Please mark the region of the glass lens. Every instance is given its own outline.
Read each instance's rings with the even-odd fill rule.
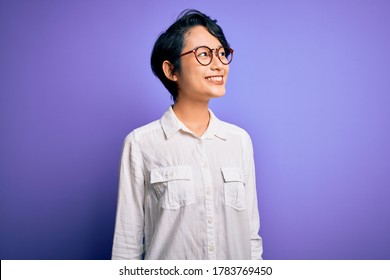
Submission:
[[[223,64],[229,64],[231,62],[232,58],[231,50],[228,48],[223,47],[219,48],[217,53],[218,57]]]
[[[195,54],[197,59],[199,63],[203,65],[207,65],[210,64],[212,57],[212,50],[207,47],[200,47],[196,50]]]

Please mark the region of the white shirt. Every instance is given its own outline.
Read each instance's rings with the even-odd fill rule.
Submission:
[[[171,107],[159,120],[136,129],[126,137],[123,148],[120,172],[116,222],[112,254],[113,259],[262,259],[262,240],[258,233],[260,225],[258,211],[252,143],[248,134],[241,128],[221,121],[210,111],[210,122],[206,131],[200,138],[179,121]]]

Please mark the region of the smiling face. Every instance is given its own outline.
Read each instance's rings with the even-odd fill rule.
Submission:
[[[226,90],[225,85],[227,80],[229,69],[229,65],[223,65],[216,55],[214,50],[212,62],[205,67],[198,62],[193,53],[188,54],[181,57],[181,68],[180,73],[175,73],[171,78],[177,82],[179,88],[178,101],[208,102],[212,98],[224,96]],[[188,31],[185,37],[183,50],[182,53],[190,51],[200,46],[206,46],[212,49],[218,49],[221,45],[218,39],[209,33],[205,27],[201,26],[195,26]]]

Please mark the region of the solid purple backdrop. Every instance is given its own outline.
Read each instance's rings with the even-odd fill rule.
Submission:
[[[194,1],[0,1],[0,259],[106,259],[110,257],[115,217],[119,158],[125,135],[135,128],[158,118],[172,104],[169,95],[150,70],[149,62],[152,46],[159,33],[169,26],[184,8],[196,8],[217,19],[235,51],[226,96],[211,102],[211,107],[219,118],[239,125],[250,133],[254,143],[264,254],[265,259],[390,259],[390,28],[390,5],[388,1],[271,1],[219,2],[211,1],[193,5]]]

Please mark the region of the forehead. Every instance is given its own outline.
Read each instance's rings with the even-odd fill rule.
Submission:
[[[190,50],[200,46],[207,46],[211,48],[219,47],[221,44],[217,38],[210,34],[206,28],[202,26],[195,26],[188,30],[184,37],[184,45],[183,50]]]

